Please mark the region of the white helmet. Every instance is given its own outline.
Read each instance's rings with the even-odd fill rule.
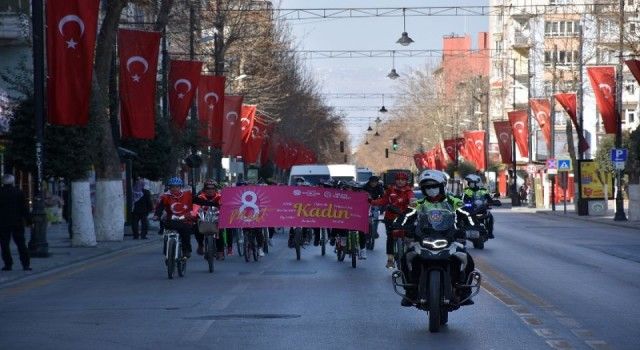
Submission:
[[[481,180],[480,176],[474,174],[470,174],[466,176],[465,179],[468,183],[469,187],[474,188],[476,188],[480,186]]]
[[[420,174],[419,179],[419,183],[421,186],[424,184],[430,183],[435,184],[442,184],[442,185],[446,184],[447,180],[447,175],[444,173],[440,171],[436,170],[425,170]]]

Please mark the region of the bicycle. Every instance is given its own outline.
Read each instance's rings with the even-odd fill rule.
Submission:
[[[218,220],[219,212],[217,208],[210,208],[205,211],[201,209],[198,213],[198,219],[199,217],[198,226],[199,232],[204,235],[204,248],[205,252],[204,257],[208,264],[209,271],[211,274],[214,270],[214,263],[217,253],[216,243],[219,238]]]
[[[353,268],[356,268],[359,254],[359,236],[358,231],[354,231],[350,230],[346,235],[339,235],[336,238],[336,252],[338,261],[343,262],[347,254],[349,254],[351,258],[351,264]]]
[[[259,260],[258,247],[256,235],[259,234],[253,229],[242,229],[243,235],[243,242],[244,240],[243,248],[244,252],[245,262],[249,262],[252,255],[254,261],[256,262]]]
[[[378,230],[378,225],[381,220],[379,219],[380,215],[380,211],[379,207],[374,206],[370,208],[369,225],[369,234],[366,241],[366,250],[374,250],[375,246],[376,235]]]
[[[180,277],[184,277],[186,270],[187,259],[184,255],[179,233],[177,229],[180,225],[186,225],[182,222],[178,220],[184,220],[184,216],[180,217],[173,216],[171,220],[166,222],[164,226],[164,249],[165,263],[167,270],[168,278],[172,279],[177,268],[178,276]]]

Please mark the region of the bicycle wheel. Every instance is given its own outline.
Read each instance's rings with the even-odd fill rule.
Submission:
[[[338,237],[336,241],[336,246],[337,258],[339,262],[343,262],[345,258],[346,254],[346,248],[343,244],[342,237]]]
[[[367,236],[366,249],[371,250],[373,250],[375,246],[375,234],[377,230],[377,223],[373,220],[370,224],[369,235]]]
[[[357,232],[353,233],[352,231],[349,236],[350,237],[350,241],[351,261],[352,268],[356,268],[359,250],[358,252],[358,236]]]
[[[325,256],[326,252],[326,229],[321,229],[320,234],[321,255],[324,256]]]
[[[209,271],[211,274],[214,270],[214,263],[216,252],[216,248],[215,237],[212,235],[208,235],[205,240],[205,247],[206,251],[205,256],[206,259],[208,264]]]
[[[250,240],[247,233],[243,231],[243,247],[245,262],[247,262],[248,263],[250,259],[250,248],[251,250],[250,244]]]
[[[303,239],[303,235],[302,228],[295,228],[294,233],[294,245],[296,253],[296,259],[299,260],[301,259],[301,247],[303,243],[302,241]]]
[[[175,256],[176,248],[176,241],[173,239],[169,239],[171,240],[168,240],[167,256],[168,256],[166,263],[167,267],[168,278],[172,280],[174,273],[176,266],[176,260]]]
[[[234,232],[235,237],[236,241],[236,247],[239,256],[244,256],[244,241],[242,232],[240,229],[236,229]]]
[[[180,277],[184,277],[186,270],[187,259],[185,258],[181,248],[179,248],[178,251],[177,266],[177,270],[178,274]]]
[[[255,235],[256,234],[253,234],[252,241],[252,253],[254,262],[257,262],[259,258],[257,241]]]

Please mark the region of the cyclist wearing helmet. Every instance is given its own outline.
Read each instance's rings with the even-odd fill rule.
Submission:
[[[378,181],[380,180],[378,176],[371,176],[368,181],[363,187],[364,190],[368,193],[370,198],[374,200],[378,199],[384,195],[384,188],[382,184]]]
[[[485,188],[481,187],[481,177],[475,174],[471,174],[464,177],[467,182],[467,186],[464,191],[462,197],[463,202],[467,203],[479,198],[487,200],[487,203],[492,204],[497,204],[493,199],[490,194]],[[493,230],[493,217],[488,210],[487,229],[488,236],[490,239],[494,239]]]
[[[193,213],[196,213],[201,206],[203,210],[207,210],[210,207],[214,207],[219,208],[221,196],[217,189],[217,183],[213,180],[209,179],[204,182],[203,188],[196,196],[193,201],[194,205]],[[198,246],[197,249],[197,255],[204,255],[204,236],[196,229],[195,235]],[[222,256],[223,248],[223,240],[220,236],[216,244],[220,258]]]
[[[166,218],[165,228],[172,229],[176,229],[179,233],[185,257],[190,257],[191,253],[191,247],[190,236],[193,230],[194,220],[192,213],[193,208],[192,195],[191,191],[182,191],[184,184],[181,178],[173,177],[167,183],[168,191],[161,195],[159,202],[155,210],[153,220],[159,220],[164,210]]]
[[[371,205],[379,206],[384,205],[388,206],[388,207],[384,215],[384,221],[387,234],[386,251],[388,259],[387,262],[386,267],[390,269],[394,269],[394,241],[391,233],[391,224],[395,218],[396,218],[407,210],[413,196],[412,188],[408,184],[409,177],[406,173],[400,172],[395,175],[394,184],[393,184],[387,188],[382,197],[371,201]]]
[[[421,173],[419,180],[420,191],[424,194],[424,198],[417,201],[416,206],[416,210],[419,216],[433,209],[443,209],[455,213],[463,206],[462,200],[446,192],[447,176],[443,172],[435,170],[426,170]],[[472,258],[466,251],[462,244],[457,249],[458,252],[462,252],[466,254],[466,265],[463,274],[459,275],[460,282],[466,281],[466,277],[474,270],[474,263]],[[408,278],[411,284],[420,277],[407,270],[406,262],[401,268],[405,269],[404,273]],[[407,289],[407,296],[411,299],[415,299],[417,290],[413,289]],[[460,234],[454,220],[453,224],[454,238],[459,238]],[[409,300],[403,299],[401,305],[404,306],[411,306],[413,305]],[[462,290],[463,298],[467,296],[471,293],[470,289]],[[473,300],[469,299],[463,305],[473,304]],[[421,271],[417,267],[411,271]]]

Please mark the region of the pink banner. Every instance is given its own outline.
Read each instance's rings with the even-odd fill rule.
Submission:
[[[312,187],[290,186],[245,186],[241,187],[229,187],[222,190],[222,204],[219,224],[219,228],[277,227],[287,227],[336,228],[362,231],[368,233],[368,222],[369,206],[366,193]]]

